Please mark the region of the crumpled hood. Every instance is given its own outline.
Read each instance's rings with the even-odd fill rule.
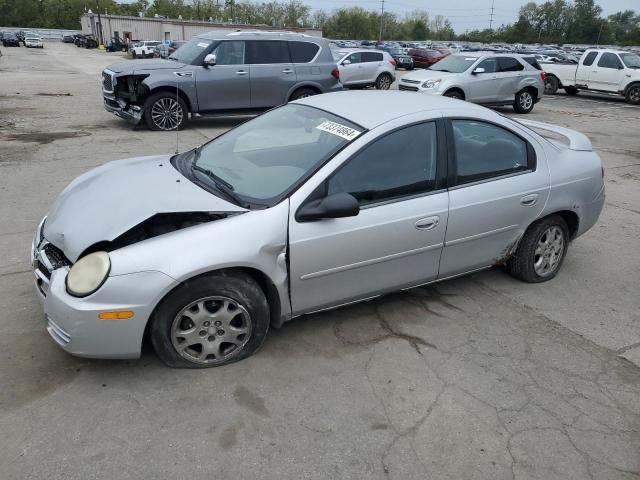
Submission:
[[[180,174],[171,164],[169,155],[141,157],[107,163],[76,178],[58,197],[49,211],[44,227],[44,237],[54,245],[61,249],[70,261],[75,262],[87,248],[101,241],[111,241],[148,218],[159,213],[186,212],[242,212],[246,210],[207,192]]]
[[[117,73],[121,73],[130,74],[153,70],[168,69],[178,70],[184,68],[186,64],[172,60],[158,59],[150,59],[146,60],[138,60],[125,62],[121,62],[109,65],[107,69]]]
[[[458,74],[447,72],[426,69],[424,70],[420,70],[414,71],[402,77],[402,80],[407,79],[405,80],[425,81],[431,79],[440,78],[444,79]]]

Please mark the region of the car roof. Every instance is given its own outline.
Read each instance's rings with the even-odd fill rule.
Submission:
[[[365,128],[370,129],[397,118],[415,113],[454,108],[463,108],[470,113],[477,112],[486,116],[487,109],[477,105],[446,97],[419,94],[414,92],[388,91],[348,91],[344,91],[307,97],[294,102],[324,110],[351,121]]]
[[[239,31],[223,34],[217,31],[212,31],[198,35],[198,38],[201,38],[211,40],[220,40],[226,38],[232,39],[240,37],[242,39],[253,39],[276,40],[289,39],[294,40],[319,41],[323,39],[320,37],[315,37],[305,34],[285,31],[281,32],[275,31],[257,31]]]

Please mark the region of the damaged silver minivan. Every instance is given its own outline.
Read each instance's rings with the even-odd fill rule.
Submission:
[[[452,99],[393,92],[339,92],[302,99],[267,112],[192,150],[180,154],[137,158],[112,162],[81,175],[61,193],[37,229],[31,250],[36,286],[44,304],[48,333],[70,354],[96,358],[137,358],[146,333],[162,361],[173,367],[209,367],[240,360],[259,350],[271,326],[278,327],[293,317],[460,275],[503,263],[511,274],[527,282],[541,282],[553,278],[560,268],[570,241],[595,225],[605,200],[601,161],[586,137],[571,130],[527,121],[537,130],[549,130],[566,138],[566,144],[544,138],[529,127],[484,108]]]

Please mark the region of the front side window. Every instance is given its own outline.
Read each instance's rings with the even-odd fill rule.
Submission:
[[[217,46],[213,53],[216,55],[216,65],[238,65],[245,64],[245,41],[224,41]]]
[[[496,72],[498,67],[497,64],[497,59],[495,58],[488,58],[484,60],[480,62],[481,63],[477,65],[477,68],[482,68],[486,71],[483,73],[494,73]]]
[[[327,112],[304,105],[288,104],[270,111],[227,132],[196,150],[191,170],[200,170],[198,178],[203,182],[208,182],[215,194],[215,181],[209,181],[206,171],[217,177],[236,195],[247,201],[269,206],[302,178],[312,173],[317,166],[325,162],[341,149],[360,135],[362,128]]]
[[[583,65],[586,66],[591,66],[593,63],[597,55],[597,52],[591,52],[587,54],[583,62]]]
[[[352,64],[360,63],[363,61],[362,58],[362,54],[358,52],[357,52],[348,56],[345,60],[351,61],[349,62]]]
[[[288,46],[286,42],[277,40],[273,41],[269,40],[255,41],[247,41],[247,58],[249,64],[268,64],[291,63]]]
[[[436,189],[437,140],[435,122],[430,122],[404,128],[391,133],[375,141],[356,154],[328,180],[328,195],[343,192],[352,194],[362,205],[428,192]]]
[[[513,57],[498,57],[499,72],[509,72],[520,71],[524,70],[524,66]]]
[[[602,54],[602,55],[598,62],[598,67],[616,69],[622,68],[622,65],[617,55],[613,53],[606,52]]]
[[[528,170],[529,166],[527,145],[524,140],[503,128],[483,122],[471,120],[452,120],[452,125],[456,156],[456,164],[457,184],[463,184]]]

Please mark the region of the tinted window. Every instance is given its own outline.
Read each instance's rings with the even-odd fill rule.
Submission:
[[[242,41],[225,41],[217,46],[213,53],[216,55],[216,65],[236,65],[245,63],[245,43]]]
[[[597,55],[597,52],[589,52],[591,53],[587,54],[583,62],[583,65],[587,66],[591,66],[593,63]]]
[[[536,69],[538,70],[542,70],[541,66],[540,65],[535,57],[523,57],[523,61],[524,60]]]
[[[365,52],[363,53],[362,54],[362,61],[365,62],[378,62],[383,60],[383,55],[382,53],[372,52]]]
[[[311,61],[316,55],[319,49],[319,46],[313,43],[307,42],[298,42],[294,41],[289,43],[289,47],[291,56],[293,63],[307,63]]]
[[[599,67],[617,69],[623,66],[621,62],[616,54],[612,53],[603,53],[597,64]]]
[[[289,52],[286,42],[282,41],[268,41],[247,41],[247,59],[249,64],[267,64],[290,63]]]
[[[498,57],[499,72],[507,72],[520,71],[524,70],[524,66],[513,57]]]
[[[359,152],[328,181],[328,193],[348,192],[356,197],[361,205],[431,191],[436,187],[436,162],[437,154],[436,127],[432,121],[398,130],[375,141]]]
[[[487,123],[469,120],[452,120],[453,132],[456,153],[457,183],[462,184],[521,171],[529,169],[526,142],[514,134],[502,128]]]
[[[354,53],[352,54],[345,59],[348,60],[353,64],[357,63],[361,63],[363,61],[362,58],[362,54],[360,53]]]
[[[476,68],[483,68],[485,69],[485,73],[493,73],[497,71],[497,62],[496,58],[489,58],[484,60],[479,64],[478,64]]]

